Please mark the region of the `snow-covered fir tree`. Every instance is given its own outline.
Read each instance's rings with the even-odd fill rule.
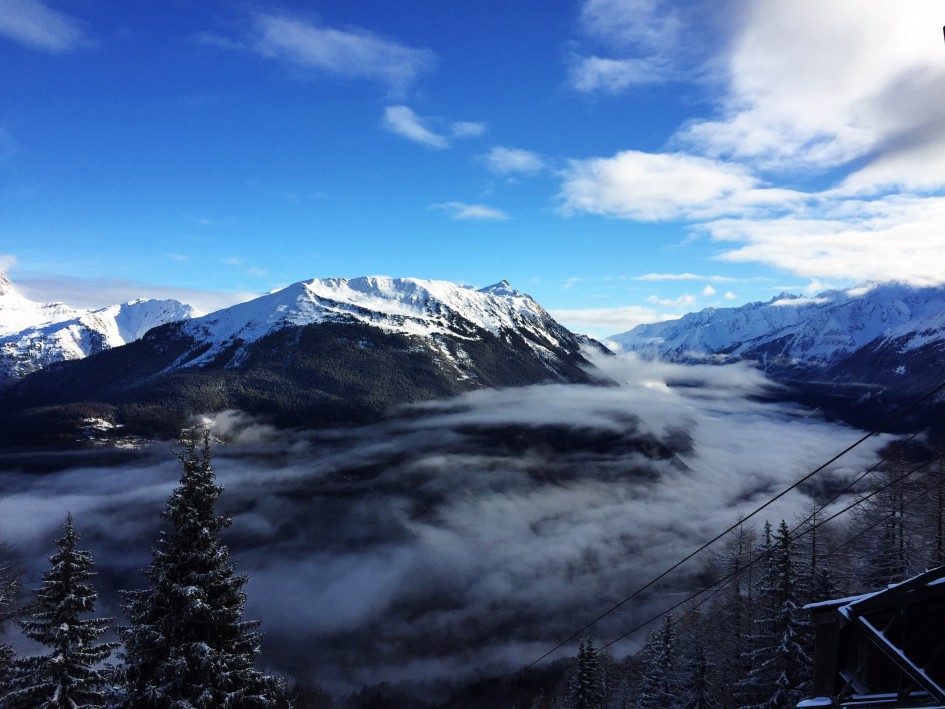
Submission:
[[[108,630],[110,619],[84,617],[94,612],[98,596],[92,584],[94,562],[89,552],[79,550],[76,545],[80,538],[69,514],[64,525],[64,536],[56,541],[59,551],[50,558],[52,568],[44,574],[43,586],[36,591],[36,600],[28,617],[21,621],[23,634],[49,648],[49,653],[18,660],[11,684],[11,692],[4,698],[3,706],[48,709],[71,709],[75,707],[104,707],[106,681],[97,666],[109,656],[117,644],[96,642]]]
[[[183,443],[184,449],[178,456],[184,466],[179,487],[172,493],[162,516],[170,523],[170,531],[162,534],[145,574],[150,583],[148,588],[127,593],[125,609],[130,625],[120,631],[125,644],[126,708],[207,709],[225,707],[274,707],[277,682],[252,669],[259,647],[258,622],[243,622],[246,576],[237,575],[229,560],[228,548],[219,540],[219,532],[231,523],[230,517],[216,514],[216,505],[223,488],[217,485],[211,463],[209,432],[204,432],[200,449],[196,435]]]
[[[651,636],[643,651],[643,665],[638,693],[638,706],[642,709],[667,709],[677,706],[677,701],[682,694],[679,679],[679,642],[675,621],[670,613],[663,617],[660,627]]]
[[[605,686],[603,672],[600,658],[592,640],[588,637],[580,641],[575,672],[569,686],[567,705],[568,709],[603,709],[605,700]]]
[[[753,668],[744,685],[754,690],[755,701],[750,706],[760,709],[792,709],[805,695],[811,673],[810,657],[804,645],[807,628],[806,614],[798,603],[797,580],[791,535],[786,523],[783,519],[774,537],[770,537],[770,526],[766,524],[765,537],[768,541],[765,562],[765,575],[759,590],[760,616],[756,622],[758,627],[757,644],[753,654]]]

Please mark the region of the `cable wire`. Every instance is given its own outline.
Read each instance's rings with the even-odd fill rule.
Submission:
[[[766,558],[775,550],[773,546],[750,560],[747,564],[715,582],[713,586],[722,584],[712,592],[712,585],[707,589],[702,589],[670,607],[644,621],[612,641],[600,647],[598,651],[603,651],[676,609],[689,603],[704,594],[709,594],[679,618],[674,620],[675,625],[716,596],[723,590],[739,575]],[[944,458],[945,452],[930,459],[855,501],[841,510],[805,529],[795,536],[795,532],[831,504],[835,498],[794,527],[790,533],[792,541],[800,538],[824,525],[913,474]],[[895,510],[823,555],[829,557],[853,541],[893,516]],[[910,505],[943,482],[935,482],[925,488],[902,506]],[[631,661],[639,654],[640,650],[631,657]],[[862,480],[863,474],[856,480]]]
[[[522,672],[531,668],[576,638],[599,622],[654,585],[742,524],[821,472],[873,436],[883,432],[887,427],[927,401],[945,388],[945,380],[907,406],[885,420],[871,431],[779,493],[769,499],[750,513],[669,567],[576,631],[520,670]]]

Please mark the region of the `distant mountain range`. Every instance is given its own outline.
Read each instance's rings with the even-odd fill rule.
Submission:
[[[757,302],[734,308],[706,309],[672,321],[643,325],[607,339],[622,350],[681,363],[753,361],[775,378],[789,385],[800,400],[841,412],[846,418],[866,423],[925,392],[945,380],[945,287],[916,288],[898,284],[885,284],[842,291],[831,290],[809,298],[784,293],[766,302]]]
[[[61,304],[39,304],[25,298],[0,274],[0,377],[8,385],[0,391],[0,436],[19,438],[26,432],[72,436],[78,420],[99,419],[122,424],[127,432],[173,436],[193,414],[237,408],[282,425],[331,425],[374,420],[394,405],[444,397],[482,387],[498,388],[544,382],[587,383],[597,381],[585,349],[608,352],[600,343],[565,329],[529,296],[514,289],[505,281],[479,290],[441,281],[379,277],[313,279],[204,316],[178,301],[137,301],[95,310],[77,310]],[[802,297],[788,294],[735,308],[707,309],[676,320],[641,326],[608,339],[612,347],[679,363],[752,361],[787,387],[780,394],[867,427],[945,379],[945,288],[917,288],[888,284]]]
[[[0,272],[0,386],[57,362],[78,359],[134,341],[154,326],[193,317],[198,314],[195,309],[176,300],[139,300],[98,309],[76,309],[62,303],[37,303],[19,294],[4,273]]]
[[[600,343],[566,330],[530,297],[514,289],[506,281],[478,290],[440,281],[368,277],[353,279],[314,279],[205,316],[159,325],[123,347],[102,348],[87,359],[56,362],[8,387],[0,400],[13,428],[24,430],[54,429],[67,436],[78,419],[101,418],[122,422],[129,431],[172,435],[193,414],[238,408],[284,425],[326,425],[369,420],[380,416],[392,405],[448,396],[480,387],[502,387],[544,382],[591,382],[583,347],[608,352]]]

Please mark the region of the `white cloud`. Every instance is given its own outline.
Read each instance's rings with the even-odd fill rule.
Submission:
[[[716,289],[710,285],[706,285],[700,294],[705,297],[709,297],[717,293]]]
[[[633,280],[648,281],[696,280],[715,282],[732,282],[740,279],[722,276],[714,275],[708,276],[690,273],[651,273],[636,277]]]
[[[731,291],[727,291],[724,295],[723,297],[727,300],[731,301],[736,299],[738,297],[735,293]]]
[[[665,47],[675,45],[683,25],[680,17],[674,8],[658,0],[586,0],[581,8],[580,21],[585,32],[613,45],[638,48],[644,50],[658,50]]]
[[[449,213],[454,220],[475,220],[498,221],[506,220],[510,217],[503,211],[496,208],[481,204],[470,204],[458,201],[453,201],[431,205],[431,209],[440,209]]]
[[[945,232],[945,197],[925,197],[902,195],[869,202],[842,200],[827,203],[814,215],[763,219],[726,219],[708,223],[701,227],[719,241],[743,243],[718,257],[725,261],[762,263],[808,278],[833,278],[854,281],[899,281],[920,285],[945,283],[945,273],[942,268],[942,236]]]
[[[640,324],[653,323],[679,316],[664,314],[648,307],[632,305],[627,306],[608,308],[572,309],[557,309],[549,311],[553,318],[569,329],[579,332],[586,332],[600,336],[627,331]]]
[[[568,81],[572,87],[580,91],[591,93],[598,92],[617,94],[633,86],[658,82],[666,79],[668,73],[666,67],[655,61],[649,59],[635,58],[615,59],[597,56],[579,56],[572,59],[569,69]]]
[[[485,158],[487,166],[493,171],[501,175],[520,174],[532,174],[542,171],[545,167],[544,162],[538,154],[527,150],[497,146],[491,149]]]
[[[16,256],[12,254],[8,254],[0,253],[0,273],[5,273],[15,266],[17,261]]]
[[[84,278],[54,274],[27,273],[16,278],[16,289],[29,299],[41,302],[64,302],[73,307],[82,308],[96,308],[141,298],[175,299],[193,306],[202,312],[207,313],[258,297],[261,293],[247,292],[225,292],[161,285],[127,279],[97,278]]]
[[[478,137],[482,135],[486,132],[487,128],[485,124],[479,122],[463,121],[458,121],[451,124],[450,129],[451,133],[454,138],[469,138]]]
[[[411,47],[383,38],[363,29],[342,30],[318,26],[303,20],[283,15],[261,14],[255,18],[254,35],[246,42],[204,35],[203,42],[250,49],[266,57],[280,60],[347,78],[372,80],[384,83],[393,93],[401,93],[414,84],[420,75],[432,69],[436,62],[436,56],[431,50]]]
[[[415,142],[431,147],[440,149],[449,147],[449,142],[444,136],[434,132],[427,127],[424,121],[409,107],[402,105],[386,107],[384,115],[384,127],[389,131]]]
[[[804,289],[804,293],[815,294],[834,289],[834,286],[824,282],[819,279],[813,278]]]
[[[383,126],[391,132],[426,146],[441,149],[450,147],[450,141],[444,133],[448,132],[453,139],[461,139],[479,137],[487,131],[486,125],[480,122],[464,121],[452,122],[441,119],[421,117],[405,104],[385,107]],[[437,127],[443,132],[432,129],[431,124]]]
[[[0,33],[8,38],[33,48],[54,53],[65,53],[91,44],[79,21],[47,6],[40,0],[0,0]]]
[[[784,3],[754,3],[739,1],[714,65],[723,69],[717,117],[687,123],[668,143],[673,152],[651,154],[627,151],[609,157],[574,160],[561,177],[560,201],[563,214],[583,213],[643,221],[677,220],[723,244],[722,261],[764,264],[805,278],[851,282],[896,280],[916,284],[945,283],[945,274],[939,267],[945,222],[945,71],[940,28],[945,20],[945,8],[936,0],[918,0],[902,7],[878,0],[825,6],[812,0]],[[646,48],[648,37],[668,34],[644,1],[640,27],[627,31],[624,41]],[[585,5],[614,20],[610,40],[620,47],[620,10],[635,6],[610,0]],[[828,174],[833,183],[804,194],[781,186]],[[687,9],[677,6],[677,19],[684,27],[692,23]]]
[[[941,99],[945,75],[941,29],[945,15],[939,0],[916,0],[906,3],[890,3],[883,0],[825,4],[816,0],[798,0],[788,3],[742,2],[731,47],[724,61],[728,83],[721,118],[693,123],[678,138],[710,156],[728,156],[768,168],[829,168],[880,152],[910,150],[918,144],[940,143],[945,132],[945,103]]]
[[[681,153],[657,154],[634,151],[623,151],[610,158],[598,158],[571,161],[569,168],[564,172],[560,196],[563,214],[586,213],[645,221],[658,221],[685,218],[702,219],[766,208],[782,208],[805,197],[801,194],[790,190],[763,187],[759,179],[743,166]]]
[[[666,307],[673,307],[675,308],[688,307],[696,303],[697,299],[693,296],[688,294],[684,294],[674,299],[662,299],[655,295],[648,296],[646,300],[651,303],[660,305]]]
[[[617,94],[635,86],[660,82],[698,80],[705,72],[703,60],[710,42],[706,38],[716,36],[715,26],[728,13],[719,11],[719,2],[710,4],[695,0],[684,4],[670,3],[663,0],[586,0],[582,4],[579,25],[586,40],[575,43],[577,48],[568,61],[568,84],[576,90],[589,93]]]

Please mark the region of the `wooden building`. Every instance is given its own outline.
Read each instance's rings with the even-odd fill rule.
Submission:
[[[814,673],[811,699],[800,702],[799,707],[945,707],[945,565],[877,592],[809,605],[815,629]]]

